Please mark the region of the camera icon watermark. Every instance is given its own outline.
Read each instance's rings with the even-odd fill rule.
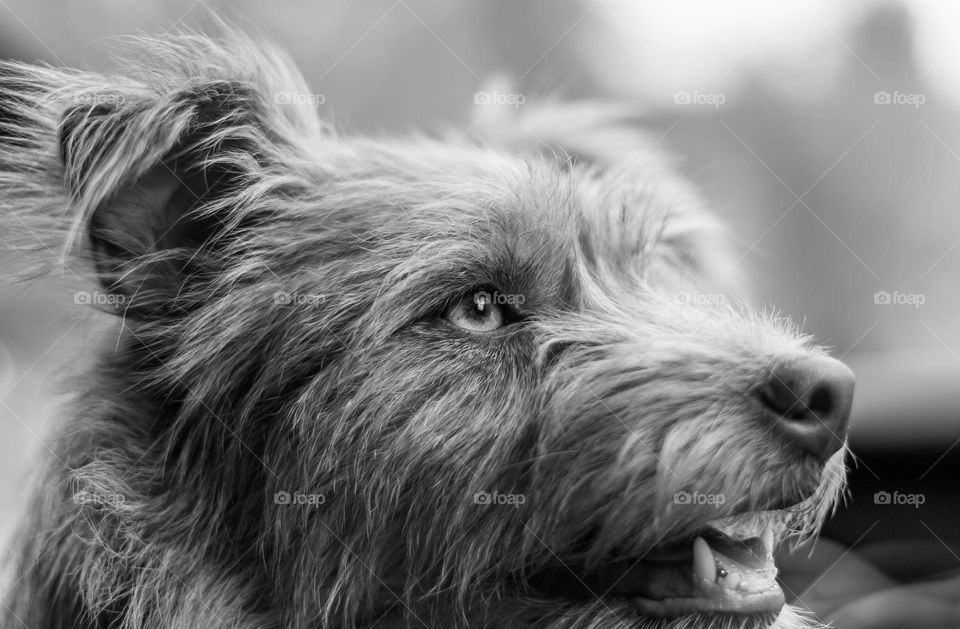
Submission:
[[[919,293],[905,293],[898,291],[879,291],[873,294],[873,301],[875,305],[905,305],[917,308],[925,304],[926,300],[925,294]]]
[[[302,505],[318,507],[326,502],[325,494],[319,493],[312,493],[280,491],[274,494],[273,498],[274,504],[281,505]]]
[[[689,492],[681,490],[674,493],[674,504],[679,505],[710,505],[718,508],[726,502],[725,494],[702,493],[698,491]]]
[[[680,292],[675,295],[676,302],[682,305],[703,306],[719,306],[726,305],[728,301],[725,295],[717,293],[689,292]]]
[[[721,107],[726,101],[726,96],[722,93],[709,93],[705,92],[680,90],[673,94],[673,101],[675,105],[684,105],[711,106],[715,108]]]
[[[879,505],[903,505],[912,506],[917,509],[926,502],[925,494],[919,493],[902,493],[898,491],[889,492],[887,491],[879,491],[874,494],[874,504]]]
[[[874,93],[872,102],[876,105],[898,105],[911,106],[917,109],[926,102],[926,96],[921,93],[907,93],[896,91],[892,92],[884,91],[879,91]]]
[[[497,305],[522,306],[526,300],[524,295],[520,294],[513,294],[496,291],[492,293],[485,291],[479,291],[474,294],[474,302],[481,311],[487,305],[493,304]]]
[[[320,305],[324,301],[325,296],[321,294],[280,291],[273,294],[273,304],[284,306],[290,305],[301,306],[310,306],[315,307]]]
[[[105,493],[80,490],[71,497],[73,503],[77,505],[85,505],[118,506],[124,504],[126,500],[124,495],[117,493],[105,492]]]
[[[117,106],[121,105],[126,101],[126,97],[122,93],[116,92],[98,92],[96,93],[88,93],[80,94],[74,97],[74,102],[80,105],[93,106]]]
[[[97,291],[77,291],[73,293],[73,303],[79,305],[107,306],[117,309],[123,306],[126,301],[126,297],[120,294]]]
[[[477,505],[489,506],[492,505],[507,505],[512,506],[517,509],[526,502],[526,498],[524,494],[503,493],[496,491],[493,492],[479,491],[473,494],[473,503]]]
[[[307,93],[297,91],[283,90],[274,93],[274,103],[280,105],[306,105],[316,107],[322,105],[326,102],[325,94]]]
[[[487,91],[485,90],[474,93],[474,105],[498,105],[511,106],[517,109],[525,103],[526,99],[525,94],[494,91]]]

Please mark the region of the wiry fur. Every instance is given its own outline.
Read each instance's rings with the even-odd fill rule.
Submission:
[[[547,151],[516,134],[476,143],[338,138],[307,105],[276,105],[278,92],[307,94],[307,86],[281,55],[232,35],[223,42],[183,35],[146,44],[145,55],[121,78],[9,63],[0,64],[0,223],[41,254],[66,243],[91,261],[104,290],[123,297],[119,338],[105,348],[72,405],[23,532],[6,626],[53,628],[298,627],[755,627],[774,619],[729,617],[641,618],[629,602],[606,596],[592,602],[539,599],[523,587],[524,577],[559,560],[598,561],[613,552],[644,553],[660,542],[690,534],[707,519],[811,499],[796,528],[814,532],[842,482],[842,454],[831,461],[828,474],[762,428],[748,402],[749,392],[784,358],[820,351],[784,320],[737,305],[681,303],[676,291],[703,289],[725,272],[716,225],[660,159],[639,149],[629,155],[587,146],[589,110],[566,141],[558,125],[539,124]],[[487,286],[524,297],[529,320],[487,335],[466,333],[442,318],[457,297]],[[668,499],[680,488],[730,496],[720,508],[676,510]],[[524,494],[521,508],[476,505],[477,491]],[[324,494],[320,507],[273,502],[281,491]],[[788,607],[776,627],[810,626]],[[78,492],[123,500],[78,504]],[[309,296],[308,303],[277,303],[279,293]],[[608,125],[599,124],[596,138],[618,137]]]

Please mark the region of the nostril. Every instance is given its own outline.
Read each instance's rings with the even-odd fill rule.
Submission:
[[[771,381],[760,391],[759,396],[763,404],[778,415],[791,420],[804,420],[812,417],[823,418],[831,415],[836,406],[835,395],[828,384],[824,383],[806,384],[809,390],[803,390],[804,384],[800,383],[787,384],[782,378],[774,376]]]
[[[794,389],[786,384],[781,378],[774,376],[760,392],[759,396],[764,405],[776,414],[789,419],[802,419],[808,415],[808,405],[797,394]]]
[[[812,413],[818,417],[825,417],[830,415],[835,405],[833,392],[826,385],[818,385],[810,395],[807,407]]]

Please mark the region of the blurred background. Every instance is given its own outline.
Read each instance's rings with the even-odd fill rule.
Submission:
[[[510,80],[513,103],[520,108],[540,94],[629,102],[660,147],[679,157],[678,163],[737,234],[739,251],[760,301],[773,304],[831,346],[859,375],[851,442],[857,456],[848,503],[829,524],[826,534],[903,578],[960,567],[960,497],[956,488],[960,462],[960,210],[960,4],[945,2],[703,0],[486,0],[260,1],[0,0],[0,55],[5,57],[108,71],[118,37],[212,23],[210,10],[283,45],[304,71],[321,112],[346,131],[376,134],[468,128],[482,106],[474,97],[489,81]],[[56,408],[55,366],[80,361],[102,321],[59,283],[0,285],[0,505],[19,502],[25,466],[44,448],[38,439]],[[923,542],[922,550],[879,552],[907,539]],[[0,531],[10,525],[6,510],[0,508]]]

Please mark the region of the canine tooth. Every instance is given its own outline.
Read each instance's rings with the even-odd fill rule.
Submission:
[[[716,563],[712,552],[707,542],[701,537],[697,537],[693,544],[693,570],[697,579],[701,580],[705,579],[713,583],[716,579]]]
[[[762,541],[768,555],[773,553],[773,543],[774,539],[772,527],[769,523],[765,528],[762,535]]]

